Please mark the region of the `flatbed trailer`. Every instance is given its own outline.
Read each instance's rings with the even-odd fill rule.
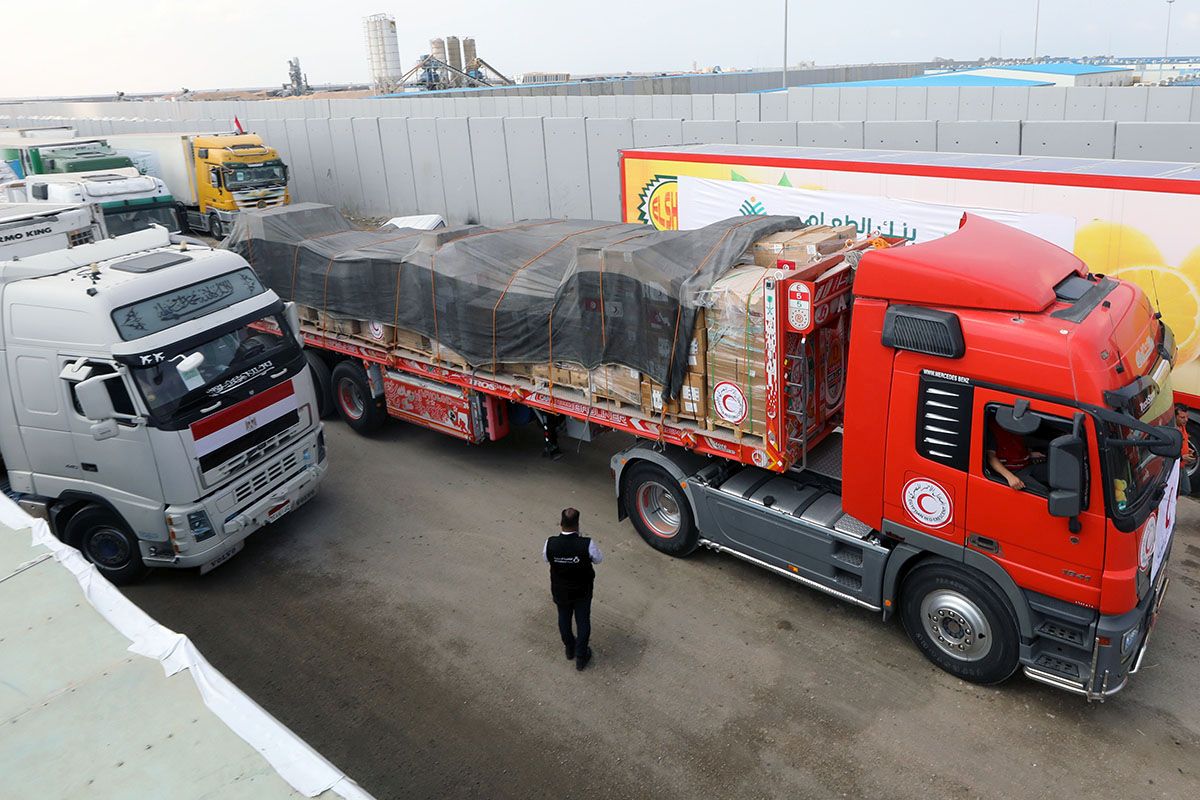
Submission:
[[[800,353],[815,346],[809,335],[847,313],[852,266],[866,249],[903,245],[904,240],[876,238],[859,240],[854,246],[794,271],[786,262],[763,280],[765,337],[763,369],[767,398],[767,428],[761,437],[720,429],[663,413],[648,414],[636,406],[589,396],[580,390],[497,372],[447,365],[435,341],[428,352],[384,348],[372,342],[369,334],[357,336],[332,333],[315,320],[302,321],[304,340],[310,348],[363,362],[372,398],[382,398],[387,415],[473,443],[501,439],[509,430],[506,402],[602,428],[618,430],[651,442],[778,472],[805,468],[811,450],[834,431],[839,404],[832,408],[810,409],[808,427],[799,424],[811,399],[805,379],[797,380],[791,365],[806,363]],[[368,414],[363,398],[339,395],[334,398],[344,413],[360,406]]]

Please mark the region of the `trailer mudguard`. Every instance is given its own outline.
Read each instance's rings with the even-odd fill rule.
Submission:
[[[609,463],[615,482],[619,521],[626,519],[624,498],[622,494],[622,477],[627,466],[639,461],[649,462],[662,468],[680,484],[689,500],[694,519],[699,523],[698,508],[696,500],[689,487],[685,485],[690,477],[710,462],[709,458],[679,448],[669,447],[660,449],[648,443],[635,445],[613,455]]]

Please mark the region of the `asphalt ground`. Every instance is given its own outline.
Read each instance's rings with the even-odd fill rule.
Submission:
[[[899,625],[728,557],[702,552],[683,560],[661,556],[643,543],[628,522],[618,523],[607,461],[627,441],[613,433],[554,462],[540,459],[537,432],[527,428],[503,441],[475,447],[395,422],[368,440],[335,420],[326,427],[332,467],[319,496],[309,505],[249,539],[243,553],[211,573],[158,571],[127,594],[161,622],[190,636],[215,666],[378,798],[934,798],[1192,798],[1200,796],[1200,504],[1182,500],[1170,569],[1173,580],[1143,668],[1125,691],[1101,705],[1016,677],[998,688],[962,683],[925,661]],[[540,549],[567,504],[581,509],[583,530],[604,548],[593,608],[593,665],[581,674],[563,656]]]

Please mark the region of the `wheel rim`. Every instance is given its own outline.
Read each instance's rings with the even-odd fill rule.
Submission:
[[[993,638],[987,618],[981,608],[965,596],[957,592],[949,590],[937,590],[926,596],[921,605],[922,622],[932,641],[942,652],[960,661],[974,662],[983,658],[990,652]]]
[[[654,535],[663,538],[672,538],[679,533],[682,521],[679,506],[672,492],[666,486],[650,480],[639,487],[636,494],[636,507],[641,519]]]
[[[101,566],[114,569],[124,566],[130,559],[132,554],[130,544],[122,532],[107,526],[103,526],[94,530],[87,538],[85,545],[85,553],[92,562]]]
[[[358,386],[351,379],[341,379],[338,386],[338,395],[341,408],[348,417],[354,420],[361,419],[364,413],[364,402]]]

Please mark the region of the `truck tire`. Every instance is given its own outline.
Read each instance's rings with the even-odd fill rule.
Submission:
[[[317,399],[317,407],[319,418],[324,419],[329,417],[334,411],[331,370],[324,360],[315,352],[311,350],[305,350],[305,356],[314,385],[314,389]]]
[[[343,361],[335,366],[332,372],[332,384],[333,398],[339,413],[348,425],[358,433],[366,434],[378,428],[388,416],[382,400],[373,399],[365,371],[360,364],[350,361]]]
[[[904,580],[900,597],[900,616],[906,632],[926,658],[940,668],[965,681],[986,685],[999,683],[1010,677],[1018,668],[1019,658],[1018,630],[1012,613],[998,590],[985,578],[960,565],[938,560],[917,566]]]
[[[216,213],[211,213],[208,218],[209,235],[218,240],[223,240],[225,236],[224,226]]]
[[[1190,496],[1200,497],[1200,423],[1190,419],[1187,424],[1188,444],[1186,450],[1192,454],[1193,460],[1190,465],[1185,461],[1182,468],[1186,473],[1190,483]],[[1185,457],[1189,454],[1185,452]]]
[[[89,505],[72,516],[65,526],[64,535],[65,541],[75,547],[114,585],[125,585],[140,580],[148,571],[142,560],[137,540],[120,519],[112,512],[100,506]]]
[[[623,477],[622,495],[628,516],[643,539],[656,550],[675,557],[685,557],[695,551],[699,542],[699,535],[688,499],[676,480],[662,468],[646,461],[631,466]]]

